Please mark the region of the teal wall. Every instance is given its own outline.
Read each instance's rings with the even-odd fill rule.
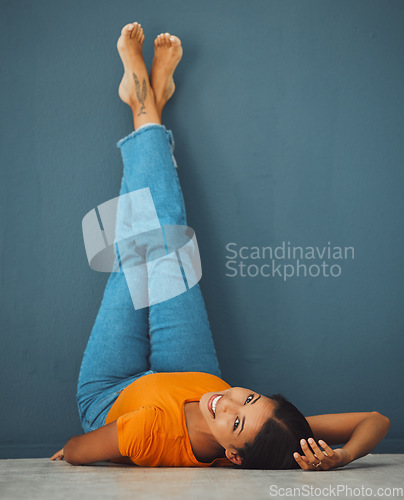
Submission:
[[[88,268],[80,224],[87,211],[118,195],[123,164],[115,142],[133,130],[131,115],[116,93],[123,69],[115,45],[123,24],[138,19],[146,32],[144,55],[150,69],[155,35],[168,31],[181,37],[185,53],[176,74],[177,92],[165,111],[164,122],[175,134],[177,161],[191,228],[196,230],[204,270],[201,283],[225,380],[234,385],[246,386],[265,393],[281,392],[306,414],[378,410],[392,419],[388,437],[375,451],[403,452],[404,321],[403,317],[404,99],[404,2],[395,0],[331,1],[324,0],[202,1],[19,1],[2,1],[1,31],[2,90],[1,135],[1,361],[0,458],[48,456],[81,430],[75,402],[75,390],[81,360],[109,275]],[[340,277],[229,277],[227,244],[233,242],[240,246],[327,246],[354,247],[354,258],[341,261]]]

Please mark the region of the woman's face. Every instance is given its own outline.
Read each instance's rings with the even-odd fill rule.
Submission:
[[[246,388],[233,387],[224,391],[205,393],[201,398],[199,402],[199,406],[203,416],[212,434],[216,440],[226,451],[226,456],[233,462],[238,464],[242,461],[236,450],[244,447],[245,443],[252,442],[264,423],[272,416],[275,406],[275,402],[269,398]]]

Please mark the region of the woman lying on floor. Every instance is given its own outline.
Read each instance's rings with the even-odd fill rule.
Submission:
[[[173,298],[135,310],[123,270],[110,274],[101,305],[84,354],[78,382],[77,399],[81,421],[85,434],[73,437],[50,460],[63,459],[75,466],[108,460],[147,466],[238,466],[243,468],[325,470],[343,466],[368,453],[383,439],[389,427],[389,419],[378,412],[342,413],[304,417],[292,404],[279,394],[267,396],[245,388],[233,387],[222,381],[203,298],[198,284]],[[144,35],[140,24],[132,23],[123,28],[117,45],[125,70],[119,89],[120,98],[132,108],[134,119],[134,132],[119,141],[124,167],[120,196],[149,187],[161,226],[168,225],[187,226],[184,203],[173,154],[174,146],[173,134],[160,123],[163,108],[174,91],[173,73],[182,56],[181,41],[168,33],[159,35],[154,42],[155,53],[149,80],[142,54]],[[342,448],[332,449],[330,445],[343,444]]]

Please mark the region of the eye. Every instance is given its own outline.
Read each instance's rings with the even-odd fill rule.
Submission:
[[[252,395],[250,395],[246,400],[244,404],[248,404],[252,400],[254,396]]]
[[[238,417],[237,417],[234,423],[233,430],[235,431],[239,425],[240,421]]]

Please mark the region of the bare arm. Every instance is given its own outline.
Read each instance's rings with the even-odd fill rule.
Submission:
[[[74,436],[65,444],[64,448],[51,457],[51,460],[60,459],[64,456],[65,460],[73,465],[82,465],[102,461],[114,459],[123,459],[119,450],[117,424],[116,420],[94,431],[78,436]]]
[[[305,453],[305,457],[294,458],[304,470],[326,470],[333,467],[341,467],[369,453],[385,437],[390,425],[389,419],[378,412],[346,413],[310,416],[306,418],[313,432],[314,443],[302,443],[302,448]],[[345,444],[341,449],[333,450],[323,444],[329,445],[338,444]],[[313,469],[312,463],[319,461],[323,462],[321,466]],[[328,454],[324,454],[317,445],[317,441]]]

